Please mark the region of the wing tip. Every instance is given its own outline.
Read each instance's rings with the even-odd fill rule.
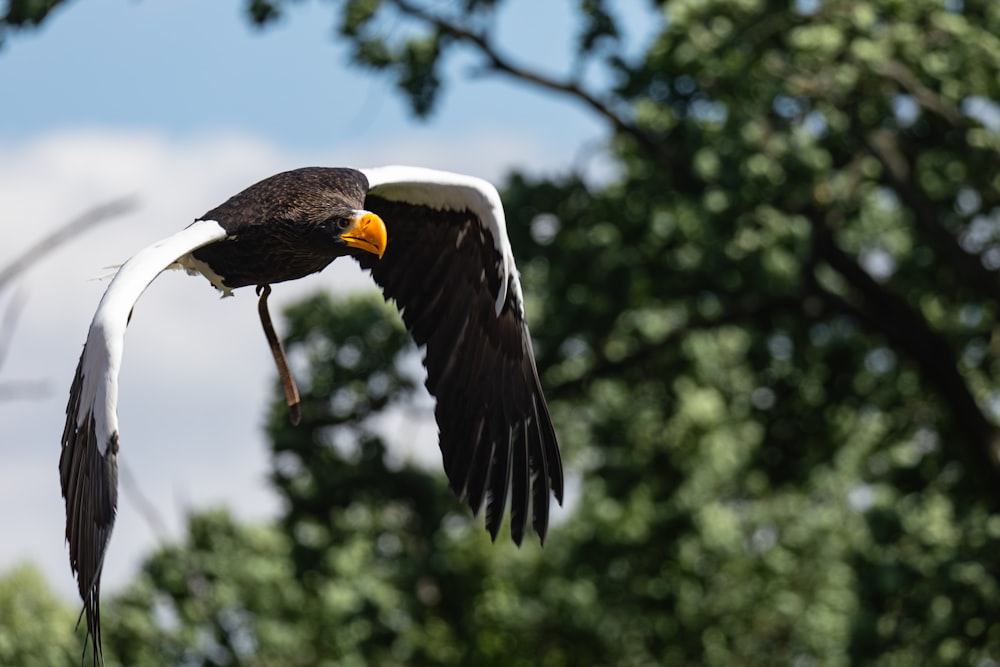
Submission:
[[[95,664],[104,665],[100,607],[100,591],[104,559],[116,517],[117,501],[117,470],[118,432],[113,432],[107,440],[102,454],[97,447],[99,440],[92,406],[86,407],[83,395],[84,373],[78,368],[70,393],[59,464],[61,489],[65,501],[66,519],[65,537],[69,547],[69,558],[71,569],[77,580],[78,589],[83,605],[78,621],[86,619],[87,635],[83,649],[85,657],[88,643],[92,642]]]

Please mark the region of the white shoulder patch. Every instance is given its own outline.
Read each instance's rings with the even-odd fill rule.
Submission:
[[[394,165],[359,170],[368,178],[370,193],[389,200],[414,204],[442,210],[462,211],[467,210],[477,216],[484,228],[492,238],[494,246],[502,258],[502,262],[498,269],[500,281],[500,288],[495,304],[496,314],[500,313],[505,301],[509,278],[517,274],[507,232],[503,207],[498,191],[491,183],[476,177],[426,168]]]

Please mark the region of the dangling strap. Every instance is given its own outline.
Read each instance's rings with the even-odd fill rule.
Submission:
[[[297,426],[301,420],[300,407],[300,398],[296,384],[288,366],[287,359],[282,345],[274,329],[267,304],[267,299],[271,292],[270,285],[258,285],[256,290],[259,297],[258,309],[261,323],[275,361],[290,413],[290,421],[293,426]]]

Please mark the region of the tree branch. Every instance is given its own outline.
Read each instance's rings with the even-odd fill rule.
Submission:
[[[95,207],[71,220],[40,240],[23,252],[7,265],[0,268],[0,292],[7,288],[13,280],[36,263],[46,255],[87,230],[114,217],[121,215],[134,209],[135,205],[133,198],[122,198]],[[0,368],[5,361],[18,317],[25,301],[19,294],[15,294],[11,299],[0,322]],[[36,382],[19,382],[0,385],[0,403],[12,399],[44,394],[46,385]]]
[[[912,168],[888,132],[875,132],[866,137],[865,144],[868,150],[881,164],[887,176],[888,182],[902,202],[911,212],[918,228],[928,236],[929,245],[945,254],[950,264],[955,267],[965,280],[976,286],[982,295],[995,301],[1000,297],[1000,274],[989,271],[984,267],[979,257],[964,250],[953,235],[935,213],[935,206],[926,196],[917,183]]]
[[[125,197],[97,206],[74,218],[34,244],[5,267],[0,267],[0,291],[4,290],[8,283],[44,256],[89,229],[112,218],[123,215],[133,210],[137,206],[133,197]]]
[[[903,89],[923,108],[940,116],[956,127],[965,126],[965,121],[961,112],[943,96],[924,85],[914,73],[902,61],[890,59],[879,64],[876,68],[876,73],[893,81]]]
[[[676,162],[676,157],[663,142],[658,141],[615,111],[610,102],[601,100],[574,81],[561,81],[517,65],[501,55],[485,36],[455,24],[412,4],[407,0],[392,0],[402,13],[426,23],[458,41],[474,47],[487,61],[490,68],[540,88],[576,99],[611,123],[617,133],[630,137],[655,160],[669,166]]]
[[[891,345],[909,356],[928,385],[934,387],[953,414],[957,428],[967,436],[969,445],[957,448],[958,458],[966,463],[971,474],[980,469],[991,469],[1000,473],[1000,432],[982,411],[958,369],[958,358],[948,341],[931,327],[927,321],[901,298],[878,283],[849,257],[837,244],[829,228],[814,217],[814,253],[845,279],[858,299],[858,303],[852,303],[820,287],[819,294],[831,305],[849,314],[884,335]]]
[[[26,301],[23,294],[19,289],[11,298],[0,321],[0,368],[2,368],[6,360],[17,321],[24,307]]]

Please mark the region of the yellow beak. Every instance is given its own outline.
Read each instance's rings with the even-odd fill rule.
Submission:
[[[381,259],[385,251],[387,243],[387,231],[383,220],[376,214],[365,211],[360,211],[355,220],[355,225],[340,236],[349,247],[360,249],[376,255]]]

